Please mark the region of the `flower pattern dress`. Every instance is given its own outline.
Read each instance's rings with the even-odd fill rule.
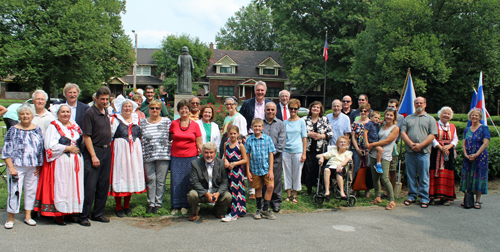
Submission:
[[[487,148],[472,162],[464,157],[461,179],[460,189],[462,192],[471,191],[479,191],[483,194],[487,194],[488,168],[488,151]],[[484,138],[490,139],[490,133],[488,127],[482,124],[475,132],[472,132],[471,128],[467,127],[465,131],[463,140],[465,144],[465,148],[468,154],[474,154],[479,150],[483,143]]]

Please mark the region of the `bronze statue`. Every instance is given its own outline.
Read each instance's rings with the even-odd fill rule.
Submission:
[[[178,77],[177,90],[177,94],[192,94],[192,85],[191,74],[194,69],[194,65],[192,57],[189,55],[189,51],[187,46],[182,47],[182,54],[179,56],[178,61]]]

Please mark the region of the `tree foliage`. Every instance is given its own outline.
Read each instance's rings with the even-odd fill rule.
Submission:
[[[163,72],[166,78],[162,80],[167,92],[175,95],[177,87],[177,69],[178,58],[181,54],[182,47],[187,46],[189,50],[189,53],[193,59],[195,68],[192,73],[192,79],[195,80],[200,78],[206,75],[206,70],[209,64],[209,60],[212,56],[212,52],[206,43],[201,42],[198,37],[192,37],[186,34],[178,36],[174,35],[169,35],[162,40],[161,49],[153,53],[153,57],[158,67],[158,75]]]
[[[66,82],[73,82],[79,84],[83,95],[91,95],[94,89],[112,77],[124,75],[134,61],[131,42],[122,29],[120,13],[125,11],[125,1],[119,0],[64,0],[52,1],[48,0],[28,1],[2,1],[0,9],[0,76],[4,78],[8,75],[15,76],[17,81],[22,84],[24,90],[32,90],[43,85],[43,89],[50,94],[53,89],[61,88]]]
[[[217,47],[217,49],[236,50],[259,51],[273,51],[276,47],[275,34],[273,29],[272,18],[270,11],[270,9],[263,5],[258,5],[252,2],[246,7],[241,7],[239,11],[236,12],[234,16],[230,17],[226,23],[217,34],[215,39]]]
[[[491,0],[478,1],[462,0],[434,0],[422,1],[401,0],[397,1],[374,1],[370,9],[370,18],[365,31],[358,35],[355,47],[355,61],[352,69],[355,91],[366,92],[379,96],[401,92],[405,81],[406,72],[410,66],[417,95],[426,96],[430,110],[435,111],[445,104],[451,106],[457,111],[467,110],[473,87],[477,87],[480,70],[484,73],[484,83],[487,96],[498,90],[500,73],[499,56],[498,50],[500,39],[499,28],[500,2]]]

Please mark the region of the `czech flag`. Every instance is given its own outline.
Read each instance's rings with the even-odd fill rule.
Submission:
[[[480,73],[479,83],[476,96],[476,99],[473,99],[471,106],[471,108],[476,108],[481,110],[483,114],[483,117],[480,124],[487,125],[487,121],[488,113],[485,107],[485,99],[483,87],[482,76],[482,70]],[[473,106],[474,104],[475,102],[475,106]]]
[[[328,49],[327,40],[325,37],[325,42],[323,55],[325,59],[326,62],[328,58]]]
[[[401,100],[399,109],[398,113],[406,117],[411,114],[415,112],[414,101],[416,97],[412,80],[410,71],[408,71],[408,79],[405,91],[402,100]]]

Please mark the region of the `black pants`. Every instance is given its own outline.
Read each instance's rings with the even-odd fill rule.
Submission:
[[[8,131],[10,127],[11,127],[18,124],[19,122],[15,120],[8,118],[3,118],[4,121],[6,125],[7,130],[6,128],[7,132]]]
[[[275,206],[281,206],[282,200],[282,194],[283,182],[282,176],[283,172],[282,157],[282,153],[280,152],[274,155],[273,171],[274,177],[274,188],[271,200],[271,203]],[[266,189],[264,185],[262,194],[265,195]]]
[[[83,210],[79,218],[82,220],[88,219],[91,215],[93,203],[94,204],[94,210],[92,216],[95,217],[99,217],[103,215],[108,194],[110,180],[111,162],[111,151],[110,146],[103,148],[94,146],[94,150],[98,159],[100,160],[100,164],[97,168],[92,166],[92,160],[90,155],[86,148],[84,150],[84,197]],[[95,198],[95,205],[94,203]]]

